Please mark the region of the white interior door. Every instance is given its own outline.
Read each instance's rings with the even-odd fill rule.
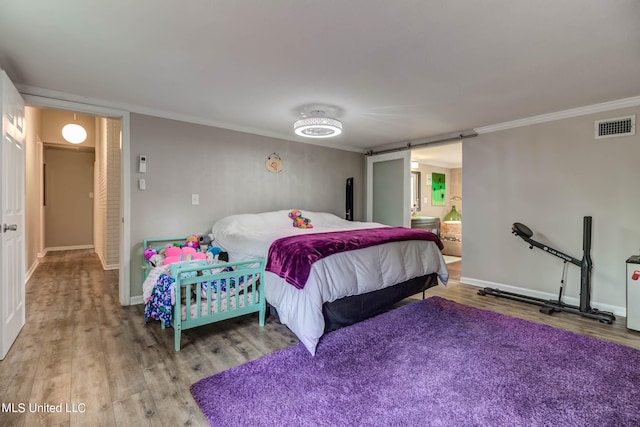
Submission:
[[[0,148],[0,207],[2,215],[0,223],[1,242],[0,247],[1,290],[0,309],[1,318],[0,337],[0,358],[3,360],[25,323],[25,280],[24,201],[25,143],[24,102],[4,71],[2,70],[1,81],[2,144]]]
[[[366,195],[367,205],[366,221],[372,221],[394,226],[411,227],[410,209],[411,205],[410,178],[410,158],[411,154],[409,150],[391,153],[367,156],[367,191]]]

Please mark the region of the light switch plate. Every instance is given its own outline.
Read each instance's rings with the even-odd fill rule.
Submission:
[[[199,194],[192,194],[192,205],[199,205]]]

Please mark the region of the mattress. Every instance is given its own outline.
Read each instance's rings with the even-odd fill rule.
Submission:
[[[430,241],[410,240],[399,242],[394,242],[333,254],[314,263],[303,290],[296,288],[274,273],[265,272],[265,295],[267,302],[277,310],[280,320],[295,333],[311,354],[315,354],[316,347],[325,329],[322,307],[325,302],[331,302],[344,297],[375,291],[421,276],[436,272],[443,285],[449,280],[446,264],[436,243]],[[231,215],[215,223],[212,230],[215,244],[227,251],[232,262],[267,256],[272,243],[279,238],[302,234],[385,227],[380,223],[347,221],[328,213],[303,211],[305,217],[310,218],[313,229],[294,228],[288,216],[290,209],[268,213]]]

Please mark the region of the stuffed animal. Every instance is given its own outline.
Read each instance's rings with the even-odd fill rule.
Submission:
[[[156,250],[150,247],[145,249],[143,253],[144,257],[148,263],[149,264],[153,267],[157,267],[158,266],[163,265],[164,258],[162,255],[158,254]]]
[[[198,236],[194,234],[187,237],[186,242],[184,246],[189,247],[195,249],[199,249],[199,236]]]
[[[201,252],[205,252],[207,251],[212,239],[209,235],[200,235],[198,239],[198,241],[199,247]]]
[[[180,245],[176,243],[170,244],[172,243],[168,243],[164,245],[164,246],[159,252],[160,255],[165,256],[166,256],[166,250],[172,247],[180,247]]]
[[[181,247],[173,247],[167,248],[166,252],[166,256],[164,260],[164,265],[168,265],[173,263],[194,260],[201,260],[206,259],[206,255],[202,252],[198,252],[193,248],[184,246],[186,247],[179,248]]]
[[[228,254],[221,249],[221,248],[210,245],[206,252],[207,259],[210,264],[221,262],[228,262]]]
[[[221,254],[222,250],[221,248],[210,245],[207,249],[207,254],[211,254],[211,258],[217,256],[220,252]]]
[[[293,226],[299,228],[307,229],[308,228],[313,228],[313,225],[311,224],[311,220],[302,216],[302,212],[298,210],[292,210],[288,215],[293,221]]]
[[[154,249],[150,247],[149,247],[145,249],[144,250],[143,255],[145,259],[149,262],[149,260],[152,256],[157,254],[157,251]]]

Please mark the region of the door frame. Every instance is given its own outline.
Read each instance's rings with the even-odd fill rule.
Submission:
[[[410,166],[411,150],[401,150],[396,152],[381,154],[367,156],[366,171],[366,221],[372,222],[373,218],[373,163],[394,160],[403,160],[403,182],[401,191],[403,192],[403,227],[411,228],[411,212],[410,207],[411,203],[410,184],[410,174],[411,170]]]
[[[119,300],[121,305],[126,306],[131,304],[130,285],[130,222],[130,173],[130,112],[123,110],[54,98],[61,95],[56,93],[51,96],[45,96],[25,93],[21,93],[26,105],[39,108],[46,108],[93,115],[121,120],[122,143],[121,152],[121,198],[120,211],[121,215],[119,269]]]

